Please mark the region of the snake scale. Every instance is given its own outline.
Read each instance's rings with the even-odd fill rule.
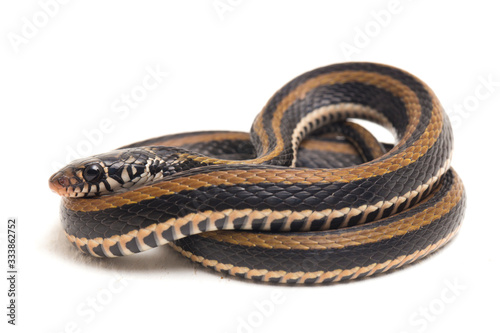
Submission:
[[[50,189],[62,196],[61,219],[67,237],[79,250],[96,257],[115,257],[137,253],[168,243],[183,255],[217,271],[252,280],[280,283],[326,283],[360,278],[392,270],[420,259],[439,249],[457,234],[463,219],[466,198],[462,182],[450,165],[453,141],[450,123],[434,93],[425,83],[405,71],[385,65],[370,63],[340,63],[312,70],[293,79],[274,94],[255,119],[250,134],[237,132],[196,132],[159,137],[132,144],[110,152],[75,161],[53,175],[49,181]],[[385,127],[394,133],[395,145],[380,143],[365,129],[350,119],[367,119]]]

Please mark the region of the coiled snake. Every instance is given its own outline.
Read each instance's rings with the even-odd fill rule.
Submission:
[[[67,238],[82,251],[95,257],[116,257],[140,252],[168,243],[185,256],[217,271],[254,280],[284,283],[323,283],[359,278],[394,269],[424,257],[446,244],[458,232],[465,210],[465,192],[460,178],[450,167],[453,139],[449,121],[433,92],[417,78],[401,70],[384,65],[369,63],[343,63],[316,69],[297,77],[274,94],[254,121],[250,134],[230,132],[208,132],[188,133],[157,138],[133,144],[111,152],[75,161],[52,176],[49,181],[51,189],[62,196],[61,217]],[[394,132],[396,145],[382,145],[358,124],[350,122],[351,117],[374,121]]]

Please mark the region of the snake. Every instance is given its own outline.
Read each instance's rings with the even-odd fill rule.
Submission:
[[[464,185],[450,164],[453,148],[453,136],[450,121],[433,91],[422,81],[408,72],[388,65],[364,62],[349,62],[329,65],[309,71],[288,82],[271,97],[253,122],[250,132],[213,131],[182,133],[153,138],[127,145],[109,152],[73,161],[50,177],[49,188],[61,196],[60,216],[66,238],[83,253],[96,257],[118,257],[146,251],[167,243],[190,260],[228,275],[262,282],[292,284],[317,284],[359,279],[395,270],[421,259],[441,248],[457,235],[464,217],[466,200]],[[355,119],[367,120],[383,126],[393,134],[395,143],[381,143]]]

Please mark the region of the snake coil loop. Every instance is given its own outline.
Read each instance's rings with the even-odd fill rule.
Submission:
[[[284,283],[323,283],[354,279],[392,270],[424,257],[440,248],[456,235],[462,222],[465,208],[465,192],[460,178],[450,167],[453,140],[450,123],[439,102],[430,88],[414,76],[396,68],[372,63],[342,63],[316,69],[295,78],[274,94],[254,121],[250,134],[234,132],[197,132],[165,136],[135,143],[108,153],[73,162],[49,179],[51,189],[62,196],[61,217],[67,238],[85,253],[98,257],[116,257],[144,251],[166,243],[193,261],[231,275],[261,281]],[[388,128],[395,134],[396,144],[381,144],[361,126],[349,120],[353,118],[367,119]]]

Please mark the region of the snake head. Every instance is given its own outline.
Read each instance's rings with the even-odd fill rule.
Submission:
[[[181,149],[170,147],[139,147],[137,148],[119,149],[106,153],[74,161],[51,176],[49,180],[50,189],[61,196],[68,197],[90,197],[123,192],[151,184],[167,176],[205,164],[194,161],[188,157],[193,157],[190,152]]]
[[[95,196],[108,193],[113,192],[119,189],[120,181],[116,177],[112,177],[113,173],[110,174],[114,167],[118,166],[120,154],[114,152],[112,153],[104,154],[76,160],[72,162],[51,176],[49,180],[49,186],[52,191],[64,197],[82,197]]]
[[[151,152],[140,149],[120,149],[114,151],[86,158],[75,160],[51,176],[49,180],[49,186],[51,190],[60,195],[66,197],[86,197],[97,196],[112,193],[123,192],[128,188],[143,182],[148,179],[146,169],[147,163],[151,157]]]

